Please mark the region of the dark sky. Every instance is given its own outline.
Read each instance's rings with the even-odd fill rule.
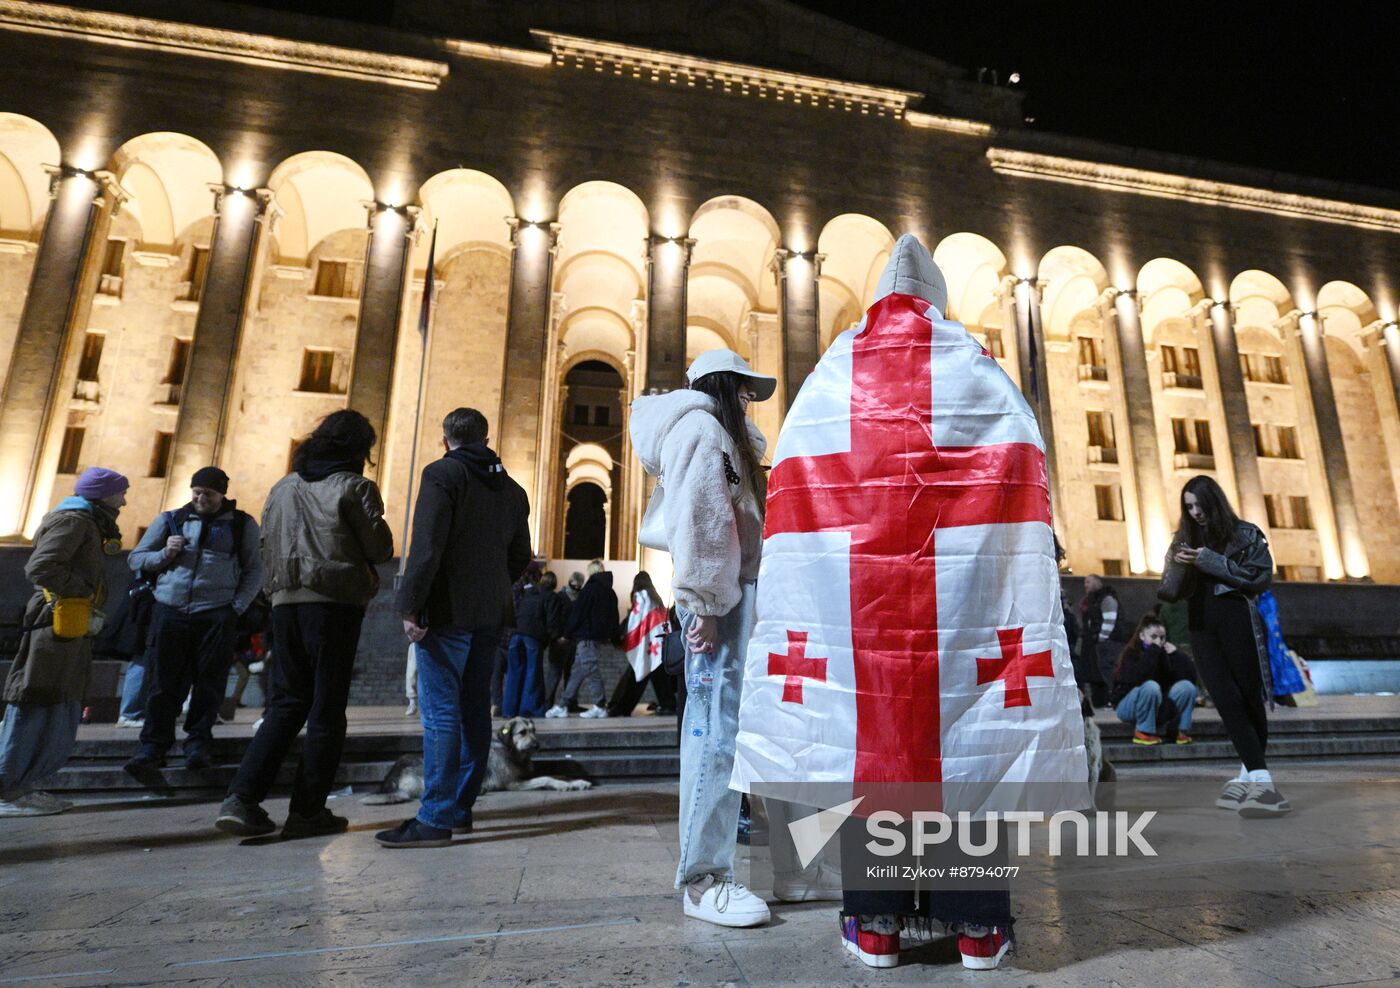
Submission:
[[[1307,4],[1123,0],[1113,3],[905,0],[796,0],[800,4],[964,67],[972,76],[982,66],[997,69],[1002,79],[1017,70],[1033,128],[1400,191],[1400,100],[1396,96],[1396,34],[1382,13],[1390,4]],[[393,0],[250,0],[257,5],[386,23]]]

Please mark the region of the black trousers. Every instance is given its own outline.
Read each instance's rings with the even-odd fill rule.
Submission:
[[[667,673],[662,667],[658,667],[639,683],[630,664],[625,669],[616,686],[608,703],[609,717],[621,717],[630,716],[643,695],[649,682],[652,686],[659,706],[666,708],[674,708],[676,704],[676,690],[675,679]]]
[[[569,639],[558,639],[548,645],[544,670],[545,686],[545,704],[547,708],[555,705],[560,686],[567,683],[575,655],[576,643]]]
[[[1248,602],[1236,596],[1207,595],[1202,602],[1200,626],[1190,629],[1192,652],[1200,679],[1214,701],[1222,723],[1245,767],[1252,771],[1266,768],[1265,752],[1268,736],[1263,681]]]
[[[151,681],[141,738],[143,750],[163,755],[175,741],[175,725],[187,694],[193,693],[185,723],[186,740],[183,748],[187,754],[207,748],[223,700],[233,656],[236,616],[232,606],[190,614],[157,602],[153,615],[147,673]]]
[[[959,923],[999,927],[1009,933],[1013,925],[1009,879],[979,880],[977,888],[915,889],[912,882],[908,889],[855,889],[857,863],[869,863],[874,859],[857,846],[868,839],[864,822],[853,816],[840,831],[844,880],[842,916],[892,915],[913,921],[915,925],[939,923]],[[1009,837],[1007,825],[998,824],[996,849],[986,857],[971,858],[959,853],[955,840],[934,847],[921,863],[931,868],[973,865],[991,868],[1007,866],[1009,859]],[[988,837],[986,824],[973,823],[970,838],[976,846],[984,845]],[[914,859],[905,855],[889,860],[911,865]],[[912,828],[907,825],[900,827],[908,842],[912,836]]]
[[[307,730],[293,786],[289,812],[309,817],[323,809],[338,769],[346,734],[346,707],[364,611],[361,606],[327,603],[296,603],[272,608],[276,644],[271,667],[271,695],[262,724],[250,745],[228,792],[249,802],[260,803],[270,792],[282,763],[304,724]]]

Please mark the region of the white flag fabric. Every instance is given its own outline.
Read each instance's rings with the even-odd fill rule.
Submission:
[[[1035,417],[1010,378],[961,325],[942,316],[947,297],[941,274],[916,238],[900,238],[863,323],[837,338],[805,383],[782,425],[770,480],[755,632],[747,654],[733,787],[794,800],[805,786],[832,786],[859,795],[883,784],[933,786],[945,812],[1052,811],[1090,807],[1082,717],[1063,625],[1043,442]],[[810,798],[811,803],[831,804],[835,789]]]
[[[655,603],[648,594],[642,593],[635,599],[629,612],[624,649],[627,660],[639,682],[661,665],[663,640],[666,629],[667,611]]]

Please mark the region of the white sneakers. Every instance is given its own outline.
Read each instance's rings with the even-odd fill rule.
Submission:
[[[568,714],[567,708],[562,705],[555,705],[547,710],[545,714],[545,718],[552,719],[567,718]]]
[[[419,711],[417,701],[413,698],[409,698],[407,701],[407,705],[404,714],[405,717],[410,717],[417,716]]]
[[[727,927],[751,927],[761,925],[770,920],[770,912],[765,902],[742,885],[730,879],[718,879],[711,874],[688,883],[683,890],[684,915]]]
[[[145,720],[133,718],[119,717],[116,723],[116,728],[143,728]]]
[[[73,804],[44,792],[34,791],[7,799],[0,799],[0,817],[43,816],[60,814],[71,808]]]
[[[609,715],[606,708],[598,705],[594,705],[580,714],[580,718],[589,719],[607,718]]]

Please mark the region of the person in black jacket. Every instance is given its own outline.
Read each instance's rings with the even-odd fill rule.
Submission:
[[[1286,814],[1290,806],[1277,790],[1264,760],[1268,734],[1265,700],[1271,687],[1267,641],[1254,602],[1271,583],[1273,563],[1265,536],[1257,527],[1238,518],[1219,484],[1203,474],[1188,481],[1181,495],[1181,521],[1167,558],[1159,598],[1169,601],[1187,599],[1191,647],[1200,679],[1214,700],[1222,722],[1243,762],[1238,776],[1226,783],[1215,804],[1250,818]]]
[[[1165,627],[1157,615],[1149,613],[1139,622],[1133,640],[1122,650],[1114,672],[1110,699],[1120,720],[1135,725],[1133,742],[1142,745],[1156,745],[1161,743],[1170,726],[1176,722],[1175,744],[1191,744],[1189,733],[1197,690],[1193,680],[1180,676],[1172,658],[1177,649],[1168,641]]]
[[[512,583],[532,561],[527,493],[507,475],[497,455],[487,447],[487,419],[476,409],[460,408],[448,414],[443,423],[445,456],[424,468],[415,508],[411,546],[395,604],[408,638],[417,644],[419,702],[424,730],[424,791],[417,817],[375,835],[387,847],[434,847],[450,845],[452,832],[471,832],[473,804],[484,780],[491,739],[490,686],[493,659],[504,616],[510,611]]]
[[[588,697],[594,698],[592,704],[581,713],[582,718],[603,718],[609,715],[604,703],[605,693],[599,665],[602,650],[614,639],[618,621],[618,600],[612,587],[613,575],[605,571],[603,561],[595,558],[588,566],[588,580],[571,608],[564,634],[577,642],[574,662],[561,703],[549,711],[548,717],[567,717],[567,707],[578,698],[586,683]]]
[[[547,651],[544,704],[547,708],[546,717],[567,717],[568,710],[555,704],[562,684],[566,686],[572,666],[577,643],[564,636],[563,628],[567,625],[573,605],[584,585],[584,575],[574,571],[565,587],[554,594],[558,620],[558,627]],[[557,586],[557,577],[552,573],[547,573],[545,578],[551,580],[551,587]]]
[[[1075,674],[1078,685],[1088,690],[1093,707],[1109,706],[1108,685],[1122,644],[1129,640],[1128,628],[1119,613],[1119,603],[1115,589],[1095,573],[1084,577],[1085,596],[1080,603],[1080,647],[1075,656]]]
[[[543,654],[549,643],[562,627],[562,606],[554,592],[558,580],[549,573],[547,581],[533,565],[525,578],[525,583],[516,606],[516,627],[510,641],[501,712],[502,717],[541,717],[545,712],[543,686]]]

